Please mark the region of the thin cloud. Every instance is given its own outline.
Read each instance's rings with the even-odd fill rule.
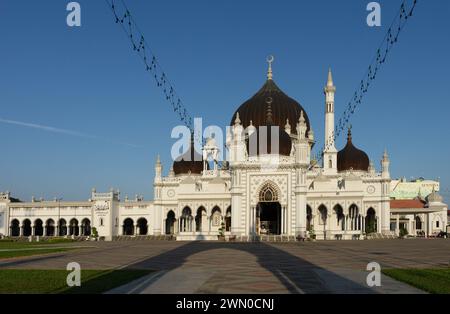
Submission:
[[[39,124],[25,122],[19,121],[0,118],[0,123],[2,123],[19,126],[37,129],[49,132],[63,134],[78,137],[104,141],[114,144],[123,145],[130,147],[137,148],[143,148],[143,146],[124,142],[112,140],[105,138],[76,131],[58,128],[53,127]]]

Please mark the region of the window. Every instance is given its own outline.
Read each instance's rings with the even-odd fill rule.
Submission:
[[[439,221],[436,221],[436,228],[439,228]]]
[[[333,168],[332,165],[332,161],[330,158],[329,163],[329,168],[332,169]]]
[[[221,217],[220,213],[216,212],[213,217],[213,226],[219,226],[221,223]]]
[[[103,218],[101,218],[100,221],[100,226],[103,226]]]

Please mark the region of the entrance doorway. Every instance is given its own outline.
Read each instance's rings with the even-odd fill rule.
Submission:
[[[279,202],[260,202],[257,207],[257,233],[261,235],[281,235],[281,206]]]

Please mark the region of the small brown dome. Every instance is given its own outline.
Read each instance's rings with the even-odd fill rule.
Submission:
[[[236,114],[238,113],[244,129],[248,127],[251,121],[256,128],[266,125],[266,111],[261,109],[265,108],[266,100],[269,97],[273,99],[272,107],[273,117],[273,124],[278,126],[283,130],[288,119],[290,123],[294,123],[294,126],[291,131],[294,135],[297,132],[295,126],[299,119],[302,111],[303,111],[307,126],[307,136],[310,129],[310,122],[305,110],[303,108],[299,103],[285,94],[275,83],[272,79],[268,79],[259,91],[252,97],[241,105],[237,111],[233,115],[230,125],[233,125],[236,118]]]
[[[292,146],[292,142],[290,137],[288,133],[282,128],[278,126],[273,123],[272,109],[271,105],[273,100],[270,96],[267,100],[266,119],[265,124],[260,126],[251,134],[246,141],[248,155],[252,157],[256,155],[273,154],[277,154],[286,156],[290,155]],[[277,132],[273,132],[272,127],[278,128],[278,135],[278,139],[271,138],[277,134]],[[278,142],[278,151],[275,151],[277,147],[272,147],[273,140],[275,145],[276,139]],[[260,147],[260,143],[265,143],[264,147]],[[249,147],[251,143],[252,147]]]
[[[348,133],[348,137],[346,146],[342,150],[338,152],[337,157],[337,168],[339,172],[344,171],[350,170],[363,171],[368,171],[369,165],[370,164],[368,155],[364,151],[360,150],[353,145],[352,140],[351,130],[349,129]]]
[[[202,154],[198,153],[192,145],[191,145],[190,149],[184,154],[180,156],[174,161],[173,166],[173,170],[175,175],[186,174],[192,173],[193,174],[201,174],[203,170],[203,161]],[[209,169],[208,163],[207,165],[208,169]]]

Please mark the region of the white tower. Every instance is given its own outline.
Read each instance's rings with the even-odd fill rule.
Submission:
[[[382,169],[381,176],[382,179],[381,184],[382,188],[381,199],[382,197],[381,204],[381,224],[380,228],[382,233],[390,233],[390,195],[391,191],[390,186],[391,180],[389,170],[390,161],[388,155],[387,150],[385,150],[381,162]]]
[[[162,180],[162,165],[161,163],[159,154],[158,153],[157,159],[155,165],[155,175],[154,182],[157,183],[161,182]]]
[[[324,89],[325,96],[326,100],[325,113],[325,145],[323,153],[323,167],[326,174],[333,174],[337,173],[337,151],[335,146],[334,135],[334,109],[335,101],[334,101],[336,89],[333,82],[331,69],[329,69],[328,76],[327,84]]]

